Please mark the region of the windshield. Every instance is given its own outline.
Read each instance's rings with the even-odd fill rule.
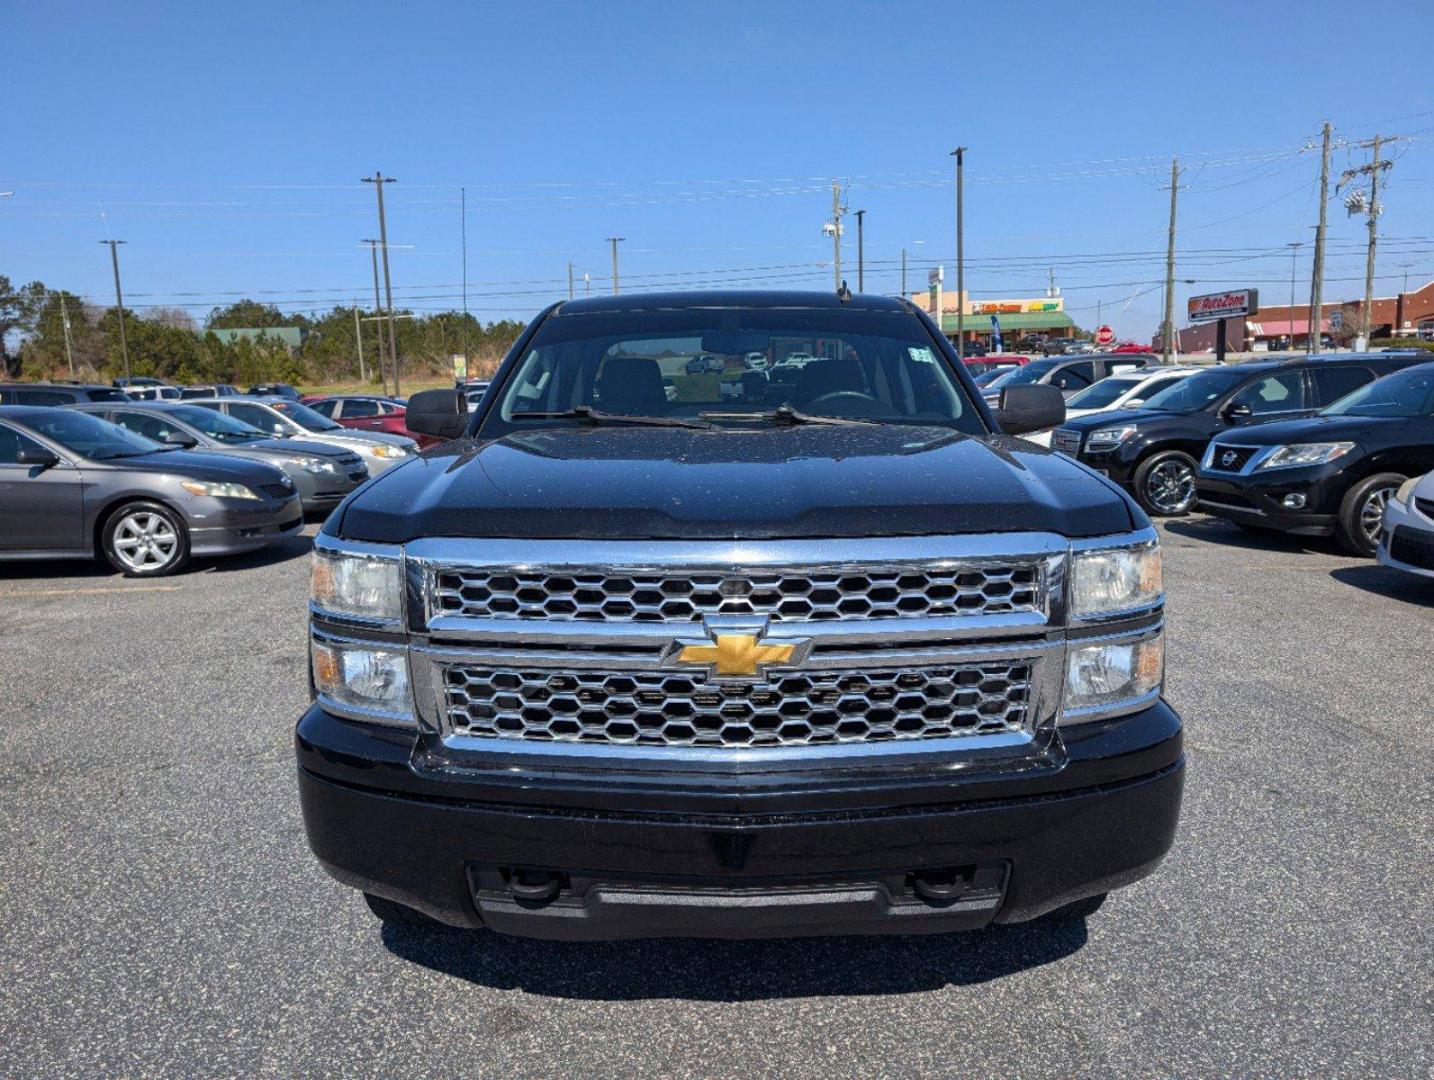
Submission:
[[[603,414],[659,424],[722,425],[755,421],[791,422],[792,415],[866,421],[951,427],[971,433],[984,433],[985,426],[921,322],[902,311],[784,308],[692,308],[555,315],[545,321],[485,420],[484,434],[522,426],[604,422]],[[759,352],[767,364],[758,369],[748,357]]]
[[[188,406],[168,410],[170,415],[216,440],[228,443],[243,443],[266,437],[263,432],[251,425],[211,409],[195,406]]]
[[[991,382],[984,385],[986,390],[998,389],[1013,385],[1037,383],[1063,361],[1059,360],[1045,360],[1041,361],[1033,361],[1023,366],[1015,368]]]
[[[293,401],[269,402],[271,407],[306,429],[314,432],[343,430],[342,426],[303,404]]]
[[[1434,415],[1434,366],[1421,367],[1390,375],[1368,384],[1339,399],[1322,411],[1321,415],[1415,418]]]
[[[23,422],[34,431],[48,438],[73,453],[92,460],[108,460],[160,452],[166,449],[158,443],[91,414],[56,409],[41,418],[26,416]]]
[[[1110,405],[1139,385],[1142,379],[1126,379],[1111,377],[1095,383],[1071,397],[1066,403],[1068,409],[1102,409]]]
[[[1225,395],[1229,391],[1251,377],[1248,370],[1241,371],[1228,368],[1212,368],[1192,375],[1188,378],[1150,397],[1139,408],[1147,410],[1187,413],[1199,411]]]

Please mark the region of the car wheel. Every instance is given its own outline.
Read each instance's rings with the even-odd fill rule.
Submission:
[[[155,577],[174,573],[189,560],[189,538],[187,528],[179,515],[168,507],[152,502],[135,502],[120,507],[109,516],[102,529],[102,545],[106,559],[119,571],[127,577]]]
[[[1196,489],[1195,480],[1197,465],[1192,457],[1180,451],[1169,451],[1152,455],[1137,468],[1133,482],[1135,497],[1145,512],[1155,516],[1181,515],[1191,511],[1196,501]]]
[[[372,894],[364,893],[364,898],[371,912],[384,923],[408,926],[431,926],[438,925],[435,920],[413,908],[398,902]]]
[[[1374,557],[1383,523],[1385,509],[1390,498],[1407,477],[1393,473],[1383,473],[1368,477],[1348,491],[1341,503],[1336,528],[1336,535],[1341,545],[1354,554],[1367,557]]]
[[[1104,905],[1109,893],[1102,893],[1078,900],[1049,912],[1039,919],[1043,922],[1065,922],[1083,920],[1096,913]]]

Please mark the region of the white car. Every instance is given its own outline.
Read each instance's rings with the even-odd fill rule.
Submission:
[[[766,355],[762,352],[756,351],[746,353],[744,360],[744,365],[747,370],[758,371],[765,370],[768,366],[768,361]]]
[[[1153,366],[1114,373],[1078,392],[1068,399],[1066,416],[1068,420],[1100,412],[1137,407],[1157,392],[1169,387],[1202,369],[1195,366]],[[1052,429],[1022,437],[1041,446],[1050,446]]]
[[[411,459],[418,451],[417,443],[409,438],[384,432],[368,431],[344,427],[318,412],[298,402],[281,398],[262,398],[239,396],[194,400],[190,403],[227,414],[275,437],[296,438],[344,447],[360,455],[372,475]]]
[[[1387,502],[1383,513],[1382,532],[1375,556],[1382,565],[1434,580],[1434,472],[1406,481]]]

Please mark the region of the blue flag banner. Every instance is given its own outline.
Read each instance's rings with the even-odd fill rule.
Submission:
[[[990,351],[994,353],[1000,353],[1004,351],[1001,330],[999,324],[998,317],[994,314],[990,316],[991,322],[991,346]]]

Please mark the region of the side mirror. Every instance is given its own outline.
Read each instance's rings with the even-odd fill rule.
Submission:
[[[194,448],[197,444],[197,440],[186,433],[179,431],[171,431],[167,433],[162,441],[166,446],[173,446],[181,448]]]
[[[1060,390],[1054,386],[1039,384],[1022,384],[1001,389],[996,418],[1002,432],[1009,435],[1017,435],[1054,428],[1063,423],[1066,417],[1065,399]]]
[[[1127,400],[1122,406],[1122,408],[1136,408],[1144,404],[1144,399],[1138,398],[1133,398]]]
[[[410,397],[406,408],[405,425],[410,431],[433,436],[445,440],[454,439],[462,436],[467,426],[468,412],[466,396],[462,393],[451,389],[437,389],[417,392]]]
[[[1225,420],[1232,423],[1243,421],[1253,416],[1253,411],[1249,405],[1230,403],[1221,411]]]
[[[36,446],[25,446],[18,450],[16,459],[18,464],[43,468],[49,468],[60,464],[60,458],[49,450]]]

